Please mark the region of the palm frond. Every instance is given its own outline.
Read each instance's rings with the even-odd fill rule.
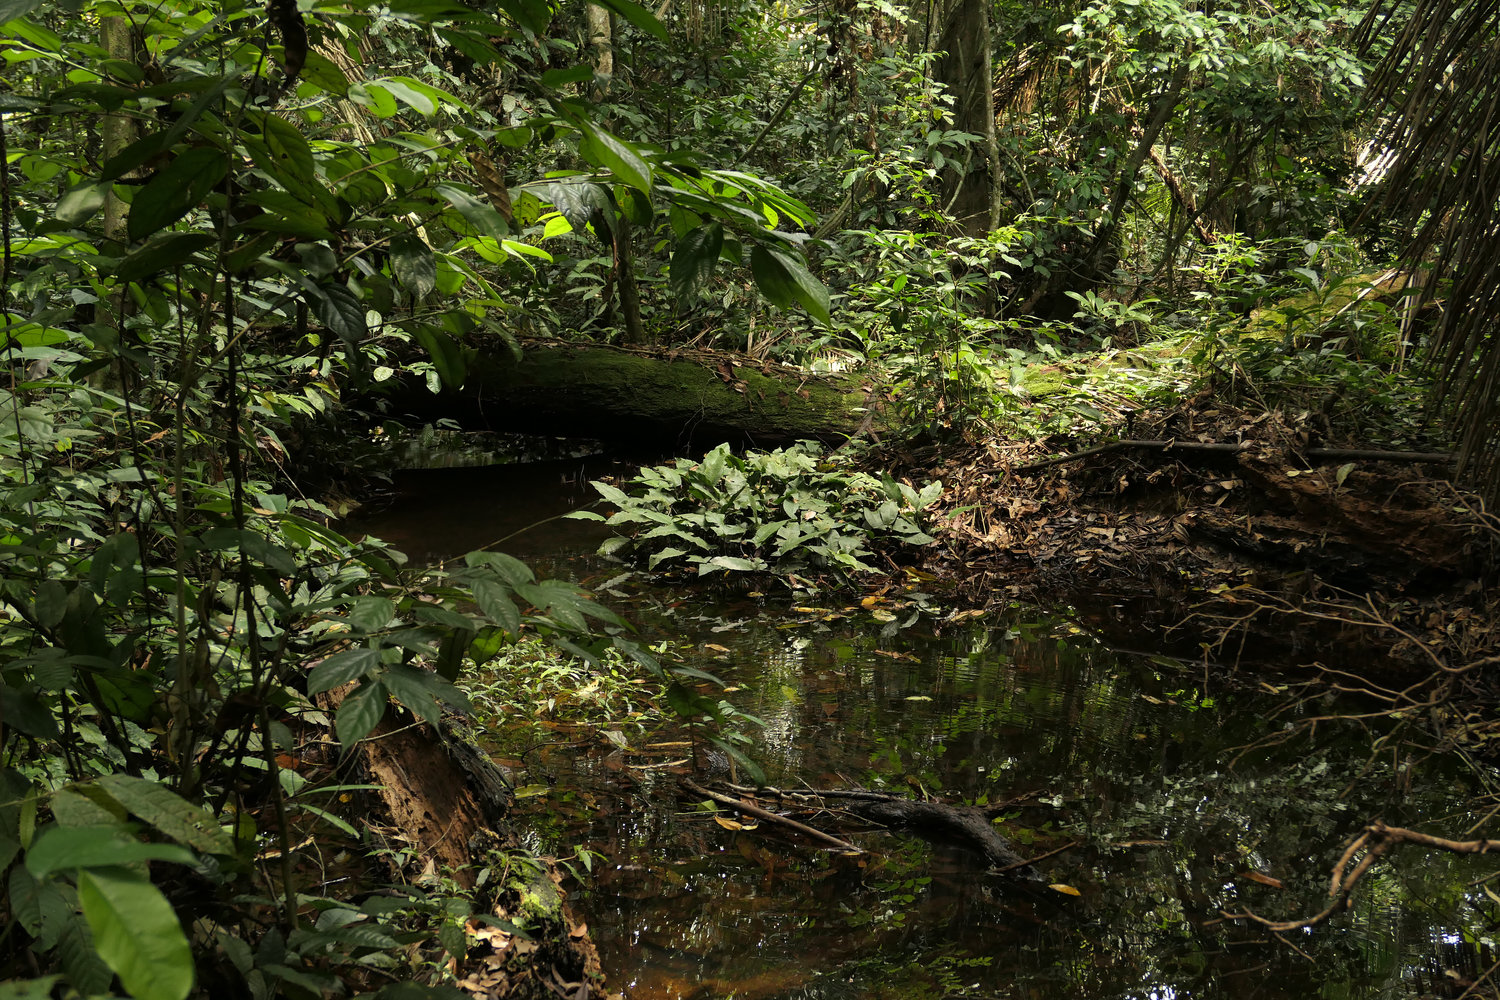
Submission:
[[[1371,87],[1372,95],[1388,105],[1379,140],[1393,153],[1380,209],[1410,224],[1415,235],[1405,251],[1410,264],[1431,264],[1434,280],[1426,282],[1428,296],[1445,286],[1446,307],[1429,349],[1437,377],[1434,403],[1460,438],[1460,472],[1492,498],[1500,495],[1500,278],[1500,62],[1500,0],[1386,0],[1373,7],[1361,28],[1363,48],[1370,54],[1384,46]]]

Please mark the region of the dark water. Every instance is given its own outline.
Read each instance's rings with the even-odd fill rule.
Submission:
[[[540,838],[563,855],[582,845],[604,857],[577,896],[615,988],[632,998],[1005,997],[1237,998],[1457,996],[1490,965],[1487,918],[1500,910],[1476,884],[1491,862],[1405,850],[1370,871],[1351,912],[1314,931],[1275,936],[1221,914],[1247,908],[1276,919],[1310,915],[1325,906],[1329,872],[1348,839],[1372,818],[1460,837],[1480,818],[1469,810],[1489,770],[1396,738],[1371,750],[1387,722],[1287,731],[1314,715],[1369,706],[1323,702],[1288,712],[1285,695],[1256,687],[1252,650],[1233,685],[1219,672],[1106,649],[1060,614],[1024,607],[980,621],[910,595],[887,595],[869,607],[824,601],[815,608],[777,597],[724,599],[685,587],[628,590],[624,609],[736,689],[724,697],[763,721],[748,751],[781,786],[923,789],[959,802],[1008,803],[1000,827],[1027,856],[1075,845],[1039,863],[1041,885],[991,873],[965,848],[877,832],[856,837],[868,856],[838,857],[768,828],[726,830],[677,785],[682,756],[683,732],[625,733],[626,749],[586,731],[526,754],[521,782],[551,787],[534,812]],[[421,474],[406,499],[361,526],[432,562],[535,524],[502,546],[552,573],[595,583],[620,572],[587,557],[599,537],[589,523],[544,520],[593,496],[555,469]]]

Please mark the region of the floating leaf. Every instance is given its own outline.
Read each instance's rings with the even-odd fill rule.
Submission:
[[[1058,883],[1056,884],[1050,884],[1048,888],[1060,893],[1077,897],[1081,896],[1081,892],[1076,888],[1070,885]]]
[[[723,815],[716,813],[713,818],[718,825],[725,829],[733,831],[739,831],[743,829],[743,825],[737,821],[725,818]]]

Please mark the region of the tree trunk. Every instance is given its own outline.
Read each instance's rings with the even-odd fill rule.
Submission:
[[[593,55],[596,82],[594,88],[596,98],[602,95],[602,91],[607,89],[614,72],[613,38],[611,16],[606,8],[591,3],[586,5],[586,12],[588,43]]]
[[[109,57],[134,65],[136,61],[136,49],[131,23],[126,17],[102,17],[99,22],[100,45]],[[107,161],[123,150],[139,137],[139,128],[131,116],[120,113],[104,115],[101,125],[101,159]],[[107,239],[127,242],[126,225],[128,205],[116,196],[111,188],[105,199],[104,212],[104,234]],[[129,172],[128,177],[136,177],[141,174],[139,169]]]
[[[998,141],[995,126],[992,54],[989,17],[989,0],[959,0],[950,7],[934,3],[933,14],[941,13],[942,28],[936,47],[944,53],[934,64],[934,76],[953,94],[955,128],[980,136],[983,144],[962,168],[946,168],[943,177],[945,208],[970,235],[982,236],[999,225],[1000,198]]]
[[[665,448],[712,446],[724,441],[769,447],[807,438],[839,443],[860,431],[871,398],[854,377],[819,376],[773,365],[751,365],[742,356],[712,352],[650,351],[546,342],[528,347],[519,361],[499,343],[475,352],[468,360],[468,377],[462,389],[431,394],[420,380],[383,383],[391,389],[378,406],[394,418],[426,422],[449,418],[468,430],[502,430],[616,441]]]

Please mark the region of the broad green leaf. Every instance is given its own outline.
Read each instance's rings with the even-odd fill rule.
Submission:
[[[395,238],[391,245],[391,259],[393,271],[400,284],[418,301],[425,299],[436,287],[436,261],[431,249],[416,233],[403,233]]]
[[[70,225],[80,225],[93,217],[104,204],[111,188],[110,182],[85,182],[69,190],[57,202],[54,214],[57,219]]]
[[[581,64],[562,69],[549,69],[542,74],[541,81],[544,87],[556,89],[572,84],[592,82],[595,73],[593,66],[588,64]]]
[[[387,79],[380,82],[381,87],[406,104],[424,116],[430,116],[437,110],[438,102],[419,90],[395,79]]]
[[[444,385],[450,389],[460,389],[467,379],[467,365],[462,349],[449,334],[435,327],[423,324],[415,331],[417,341],[428,353]]]
[[[660,563],[669,559],[680,557],[688,554],[688,550],[671,547],[667,547],[651,555],[648,560],[648,568],[654,570]]]
[[[763,770],[737,747],[728,741],[708,733],[707,740],[719,747],[734,760],[745,772],[751,781],[757,785],[763,785],[766,779]]]
[[[374,82],[357,82],[348,87],[347,95],[349,100],[368,108],[378,117],[389,118],[397,114],[399,109],[395,97],[384,87]]]
[[[583,149],[585,158],[606,168],[621,182],[649,196],[652,183],[652,172],[645,161],[630,144],[586,122],[581,127],[587,139]]]
[[[473,594],[475,602],[484,613],[508,632],[512,636],[518,636],[520,627],[520,615],[508,589],[493,581],[480,579],[473,584]]]
[[[217,239],[214,234],[206,232],[174,232],[158,236],[125,257],[115,269],[115,277],[121,281],[134,282],[157,275],[171,273],[175,268],[191,259],[195,254],[213,245]]]
[[[170,838],[204,853],[219,854],[233,854],[235,848],[232,840],[223,830],[214,816],[204,809],[187,801],[161,783],[122,774],[113,774],[100,777],[96,783],[106,791],[123,807]]]
[[[265,149],[271,160],[257,164],[280,179],[292,179],[305,185],[315,181],[315,166],[312,152],[307,141],[298,129],[274,113],[265,113],[259,117]],[[258,152],[252,147],[252,152]]]
[[[759,289],[773,303],[786,309],[796,300],[817,320],[826,325],[831,322],[829,293],[826,288],[811,275],[801,263],[789,255],[758,244],[752,252],[752,271]]]
[[[336,733],[346,752],[371,732],[384,716],[388,702],[388,691],[381,682],[368,682],[363,684],[343,700],[336,713],[335,722]]]
[[[42,0],[0,0],[0,24],[25,16],[42,4]]]
[[[176,222],[202,202],[227,173],[228,161],[223,151],[215,147],[196,147],[184,151],[158,172],[139,190],[132,201],[127,219],[127,232],[132,243],[147,238]]]
[[[307,683],[307,692],[310,696],[318,694],[365,677],[380,665],[381,658],[379,650],[366,648],[338,653],[326,658],[309,672]]]
[[[334,282],[314,283],[309,280],[303,282],[307,300],[313,312],[324,326],[351,347],[357,346],[368,334],[365,308],[346,285]]]
[[[670,261],[669,282],[681,308],[694,301],[703,285],[711,278],[723,248],[723,227],[717,221],[692,229],[679,240]]]
[[[351,627],[362,633],[374,632],[387,626],[395,615],[395,605],[390,599],[372,595],[365,595],[356,599],[346,614],[346,620]]]
[[[508,235],[509,229],[502,216],[489,204],[458,188],[451,185],[440,184],[435,187],[436,192],[449,202],[479,235],[492,237],[498,241]]]
[[[403,706],[434,727],[438,726],[443,702],[462,708],[467,704],[467,698],[456,688],[438,675],[424,670],[398,664],[382,675],[381,681],[389,691]],[[468,642],[459,643],[460,651],[468,646]]]
[[[194,985],[194,963],[186,937],[170,904],[151,882],[120,869],[97,869],[80,872],[78,881],[79,899],[99,956],[118,975],[125,990],[138,1000],[183,1000]]]
[[[515,587],[536,581],[532,570],[522,561],[504,553],[477,551],[466,554],[465,561],[468,567],[488,567],[494,570],[508,586]]]
[[[48,826],[38,833],[25,857],[26,868],[36,878],[41,879],[58,870],[126,864],[144,860],[159,860],[192,866],[198,863],[193,853],[178,845],[145,842],[138,839],[125,827],[115,826]]]
[[[312,85],[336,97],[342,98],[346,96],[349,89],[349,82],[342,71],[325,56],[311,49],[306,56],[306,61],[300,75],[301,81]]]
[[[741,572],[752,572],[765,569],[766,565],[763,560],[729,556],[714,556],[705,560],[700,565],[699,569],[700,575],[708,571],[704,567],[710,567]]]
[[[397,97],[425,115],[432,115],[445,102],[466,110],[469,107],[452,94],[414,78],[402,76],[390,78],[380,82]]]
[[[50,1000],[54,986],[62,975],[54,974],[38,978],[0,982],[0,1000]]]

